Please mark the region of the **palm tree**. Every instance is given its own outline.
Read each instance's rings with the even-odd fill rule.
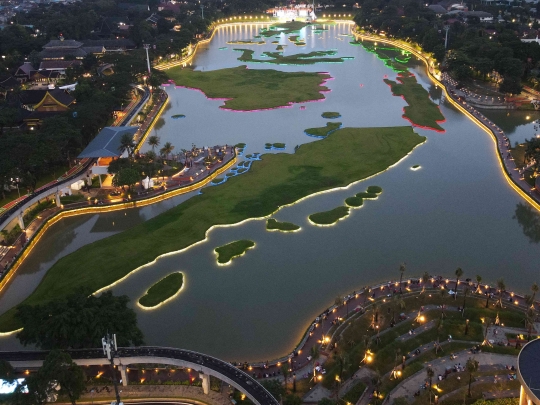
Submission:
[[[400,274],[399,291],[400,294],[402,294],[402,281],[403,275],[406,270],[405,263],[401,263],[403,264],[400,264],[400,269],[399,267]]]
[[[392,321],[395,322],[395,315],[396,309],[401,310],[405,308],[405,303],[401,296],[397,295],[394,295],[392,298]]]
[[[342,353],[335,353],[334,356],[335,363],[337,364],[339,372],[338,373],[339,380],[337,381],[342,381],[342,376],[344,369],[348,367],[349,365],[349,357],[346,353],[340,352]]]
[[[501,306],[499,307],[503,308],[502,296],[504,291],[505,291],[506,287],[503,279],[502,278],[497,280],[497,286],[499,295],[498,298],[496,305],[497,306]]]
[[[313,368],[313,379],[315,382],[316,384],[316,371],[315,366],[319,357],[319,347],[316,345],[315,345],[311,347],[310,351],[312,370]]]
[[[446,317],[445,310],[445,306],[444,302],[441,305],[441,319],[445,317]],[[447,293],[446,289],[441,289],[441,296],[444,301],[444,299],[446,297]]]
[[[534,301],[536,294],[539,290],[539,287],[535,281],[531,287],[531,289],[533,293],[531,300],[531,308],[534,308]]]
[[[491,288],[487,288],[486,290],[486,294],[487,298],[486,301],[485,308],[488,308],[489,306],[489,301],[491,296],[490,289]]]
[[[432,387],[432,379],[434,376],[434,370],[430,367],[429,366],[426,370],[427,378],[428,376],[430,391]]]
[[[472,377],[473,373],[477,371],[479,366],[479,362],[472,358],[469,358],[466,363],[466,368],[469,373],[468,394],[469,397],[471,397],[471,389]]]
[[[148,144],[152,147],[152,151],[155,151],[155,148],[159,146],[160,142],[160,137],[156,135],[153,135],[148,138]]]
[[[133,136],[128,133],[125,133],[121,136],[119,150],[121,154],[122,154],[127,151],[129,158],[131,158],[136,145],[135,144],[133,140]]]
[[[289,364],[286,362],[282,364],[280,369],[283,375],[285,384],[285,394],[287,391],[287,387],[289,372]]]
[[[422,276],[422,294],[425,291],[426,285],[428,282],[430,277],[428,273],[429,272],[425,272]]]
[[[526,311],[526,317],[525,321],[527,329],[528,334],[527,337],[527,341],[529,342],[531,338],[532,330],[534,327],[534,322],[536,318],[536,313],[535,309],[532,307]]]
[[[474,292],[479,293],[481,292],[480,284],[482,280],[482,277],[480,275],[476,275],[477,287],[476,291]]]
[[[463,271],[461,268],[457,268],[455,272],[456,278],[456,283],[455,290],[454,299],[457,299],[457,293],[459,281],[459,278],[463,275]]]
[[[463,317],[466,304],[466,301],[467,295],[470,291],[469,287],[467,285],[464,290],[464,297],[462,311],[462,317]]]
[[[165,159],[166,161],[168,155],[174,150],[174,146],[169,142],[166,142],[160,150],[160,152],[165,162]]]

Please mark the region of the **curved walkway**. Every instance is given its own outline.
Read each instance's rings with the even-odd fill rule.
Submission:
[[[209,376],[213,376],[233,386],[245,394],[257,405],[278,405],[278,403],[266,389],[250,376],[229,363],[201,353],[180,349],[160,347],[135,347],[133,348],[119,348],[118,357],[113,360],[122,373],[125,381],[125,367],[132,364],[157,364],[172,365],[192,369],[200,373],[203,380],[203,388],[205,393],[209,392]],[[20,368],[40,368],[48,353],[47,351],[21,351],[19,352],[0,352],[0,359],[10,362],[13,367]],[[67,351],[78,365],[100,365],[109,363],[102,349],[83,349],[81,350],[71,350]]]

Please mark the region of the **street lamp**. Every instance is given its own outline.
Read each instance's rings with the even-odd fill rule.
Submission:
[[[112,338],[108,333],[107,336],[102,339],[102,345],[104,354],[105,354],[110,362],[113,382],[115,390],[116,398],[116,405],[123,405],[120,399],[118,388],[116,375],[114,367],[114,358],[118,353],[116,338],[116,334],[112,334]]]
[[[11,178],[11,181],[15,183],[17,187],[18,195],[19,199],[20,197],[20,193],[19,186],[20,178],[16,177],[15,178]]]

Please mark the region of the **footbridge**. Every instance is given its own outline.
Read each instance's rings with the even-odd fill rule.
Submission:
[[[127,374],[126,370],[128,366],[138,364],[154,364],[171,365],[191,369],[200,373],[204,393],[208,394],[210,387],[210,376],[214,376],[239,390],[257,405],[279,405],[278,401],[261,385],[248,374],[227,362],[198,352],[174,348],[145,346],[147,347],[119,348],[114,361],[121,373],[123,385],[128,385]],[[20,351],[16,352],[0,352],[0,359],[9,362],[15,369],[32,369],[41,367],[48,353],[47,351]],[[67,350],[74,362],[81,366],[107,365],[109,362],[101,349]]]

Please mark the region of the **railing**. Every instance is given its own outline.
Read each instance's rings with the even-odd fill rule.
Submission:
[[[137,363],[144,364],[145,361],[149,363],[155,363],[155,357],[164,359],[164,364],[167,364],[167,359],[172,359],[194,364],[214,371],[218,376],[222,376],[232,381],[244,392],[250,395],[259,405],[278,405],[278,401],[260,384],[252,377],[238,368],[224,361],[211,356],[196,352],[182,349],[159,347],[136,347],[132,348],[119,348],[118,353],[120,360],[125,359],[127,360],[135,358]],[[37,361],[42,362],[49,353],[46,351],[20,351],[18,352],[0,352],[0,359],[6,361],[14,363],[21,362],[33,362]],[[78,360],[88,360],[90,359],[103,360],[103,364],[107,362],[102,349],[81,349],[67,351],[75,362]],[[128,363],[124,365],[133,364],[134,363]]]

